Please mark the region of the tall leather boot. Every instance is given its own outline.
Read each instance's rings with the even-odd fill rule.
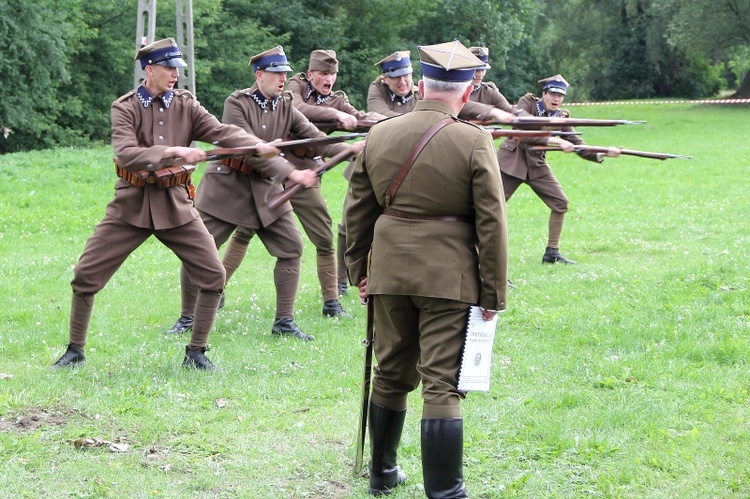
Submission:
[[[407,410],[392,410],[371,401],[369,407],[369,430],[371,454],[370,471],[370,494],[375,496],[391,494],[395,487],[406,481],[406,476],[397,464],[397,450],[400,440]]]
[[[467,498],[463,477],[462,465],[463,461],[463,419],[453,418],[455,419],[423,419],[421,423],[421,446],[424,486],[427,497],[431,499],[442,499]]]

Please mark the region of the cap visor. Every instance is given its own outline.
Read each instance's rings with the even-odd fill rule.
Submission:
[[[270,66],[266,68],[262,69],[265,71],[272,72],[291,72],[294,70],[288,65],[280,65],[278,66]]]
[[[402,68],[396,69],[388,72],[382,73],[385,75],[383,76],[392,77],[399,77],[405,75],[410,74],[414,71],[412,67],[408,67],[406,68]]]
[[[179,67],[177,68],[187,67],[187,65],[185,61],[181,58],[171,58],[173,59],[169,59],[162,61],[157,62],[156,64],[169,67]]]

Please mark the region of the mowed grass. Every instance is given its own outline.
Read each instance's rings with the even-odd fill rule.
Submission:
[[[510,271],[514,284],[495,340],[492,391],[470,394],[463,404],[465,423],[465,474],[470,497],[654,497],[747,497],[750,493],[749,335],[750,331],[750,205],[746,191],[750,181],[750,115],[747,106],[633,105],[570,108],[574,117],[646,120],[646,125],[609,128],[580,128],[587,143],[690,155],[694,159],[658,161],[626,156],[596,164],[559,152],[548,157],[571,202],[561,244],[563,254],[579,262],[574,266],[542,266],[549,210],[523,185],[509,203]],[[296,321],[317,340],[310,344],[270,335],[275,299],[272,283],[273,261],[257,239],[227,288],[228,298],[209,340],[215,373],[196,372],[180,368],[186,338],[163,334],[180,314],[179,259],[153,238],[136,251],[97,297],[89,335],[86,367],[60,372],[48,371],[67,343],[71,270],[112,195],[115,178],[109,145],[85,150],[64,149],[0,156],[0,495],[6,497],[366,497],[366,480],[352,476],[364,349],[365,314],[352,289],[342,302],[355,318],[336,322],[322,317],[313,246],[306,242]],[[421,403],[418,391],[412,395],[399,458],[410,479],[392,497],[422,497],[419,426]],[[324,177],[324,188],[334,220],[338,222],[346,185],[337,168]],[[103,445],[74,445],[77,439],[96,439],[121,445],[119,453]]]

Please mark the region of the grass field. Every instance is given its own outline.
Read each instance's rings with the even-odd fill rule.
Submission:
[[[471,393],[463,405],[465,424],[465,474],[470,497],[639,498],[750,497],[750,202],[750,111],[746,106],[633,105],[571,108],[576,117],[646,120],[641,126],[581,129],[588,143],[691,155],[693,160],[657,161],[625,156],[596,164],[562,153],[550,153],[550,161],[571,202],[560,249],[576,266],[544,266],[540,263],[546,242],[548,209],[524,186],[508,205],[512,289],[495,341],[491,392]],[[273,261],[257,240],[227,288],[228,298],[209,340],[215,373],[197,372],[180,368],[186,338],[163,334],[179,315],[179,261],[153,238],[136,251],[97,297],[83,368],[54,373],[48,370],[67,344],[71,270],[111,197],[115,178],[110,146],[82,150],[63,149],[0,156],[0,493],[1,497],[140,497],[365,498],[366,480],[351,476],[363,361],[364,312],[352,290],[342,302],[355,318],[338,322],[322,318],[313,247],[306,241],[296,321],[317,339],[312,344],[270,335],[274,312]],[[399,460],[410,480],[391,497],[422,497],[419,442],[420,396],[412,394]],[[324,187],[334,219],[338,221],[346,183],[336,169],[325,176]]]

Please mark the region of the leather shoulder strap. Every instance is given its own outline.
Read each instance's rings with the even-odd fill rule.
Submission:
[[[456,121],[455,117],[450,116],[440,121],[431,127],[414,147],[409,155],[395,176],[386,192],[385,199],[385,207],[389,207],[394,197],[405,177],[408,173],[415,160],[427,144],[439,130]]]

